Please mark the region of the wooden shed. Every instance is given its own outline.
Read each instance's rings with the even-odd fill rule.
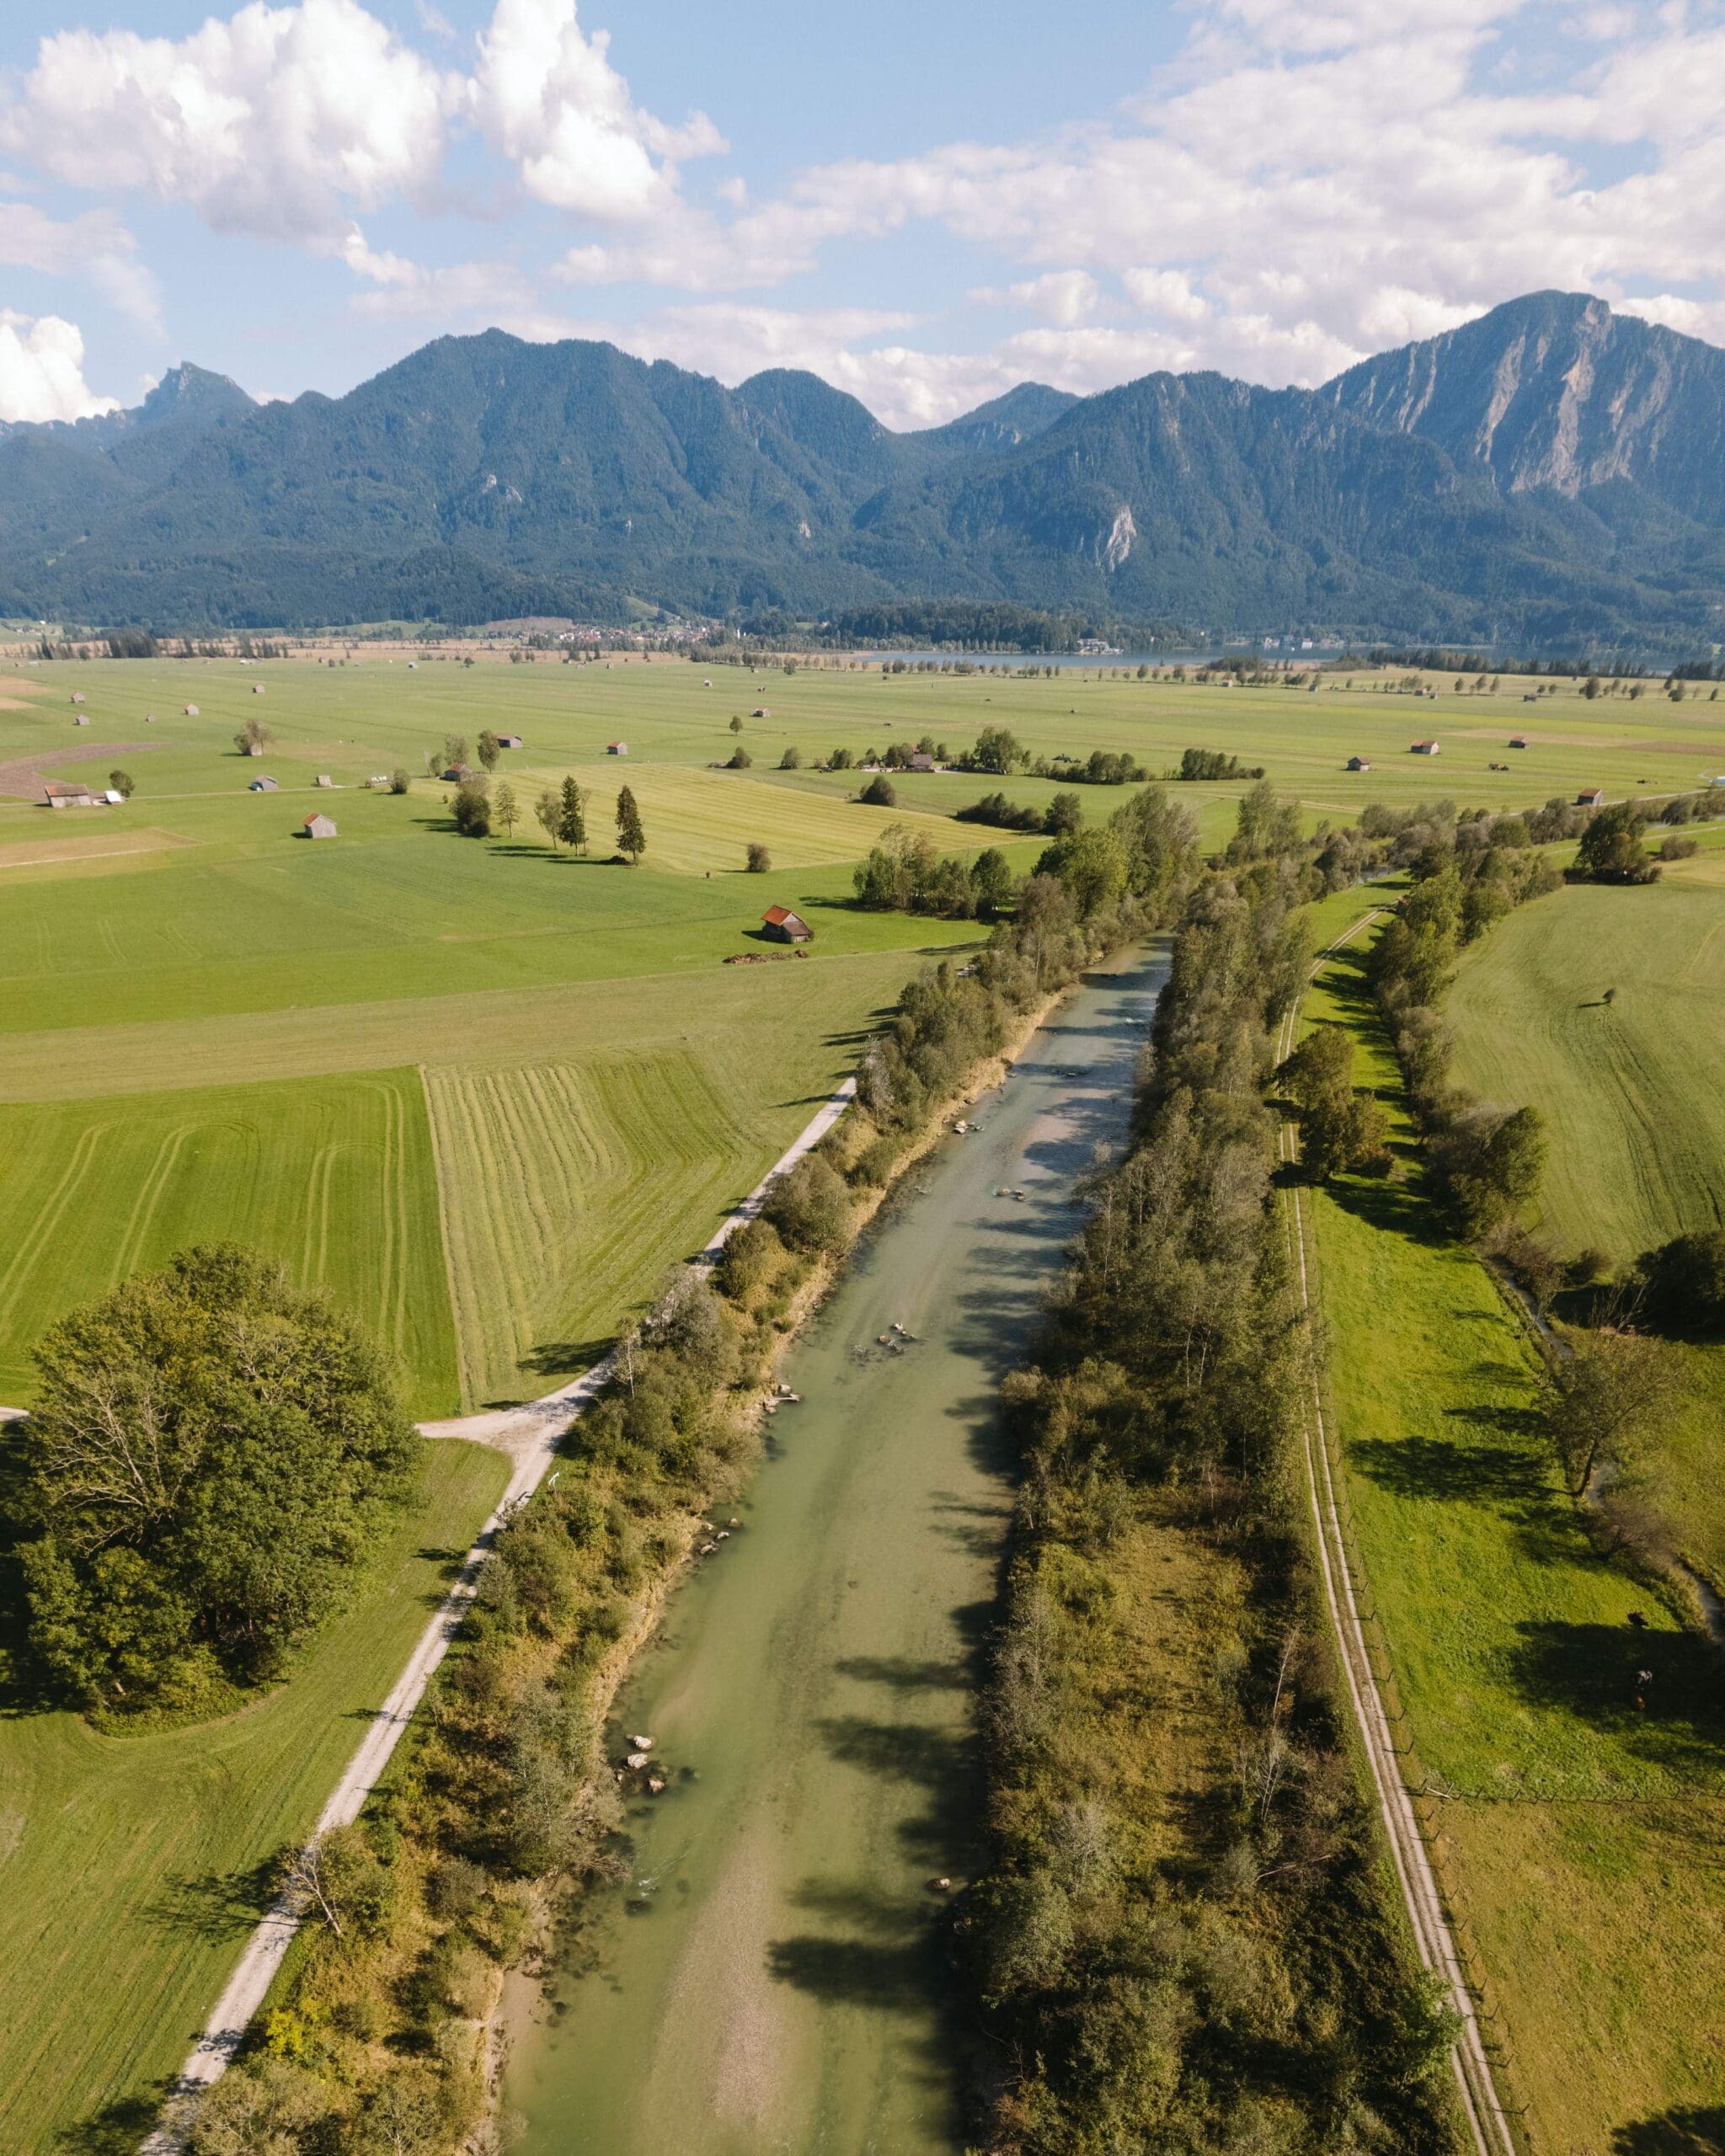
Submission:
[[[1346,768],[1351,771],[1359,772],[1369,771],[1372,767],[1369,758],[1356,754],[1349,758]]]
[[[337,827],[333,819],[320,812],[310,815],[304,820],[303,830],[305,835],[311,839],[334,838],[337,834]]]
[[[278,782],[271,776],[261,776],[248,783],[248,790],[259,792],[271,792],[279,791]]]
[[[1605,805],[1605,789],[1599,786],[1581,790],[1575,798],[1575,804],[1596,808]]]
[[[1410,753],[1429,756],[1434,756],[1439,753],[1439,744],[1434,739],[1414,742],[1411,746]]]
[[[524,746],[523,738],[516,734],[500,734],[496,736],[498,744],[500,749],[519,750]]]
[[[86,786],[44,781],[42,803],[55,809],[98,805],[98,797]]]
[[[813,931],[804,920],[793,910],[775,904],[766,909],[762,916],[764,931],[772,938],[788,943],[801,943],[812,940]]]

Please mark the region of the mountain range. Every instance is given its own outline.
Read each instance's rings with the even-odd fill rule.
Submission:
[[[1086,398],[1028,382],[944,427],[899,434],[812,373],[772,370],[736,387],[595,342],[526,343],[499,331],[437,339],[345,395],[257,404],[229,380],[188,365],[174,369],[136,409],[67,424],[0,428],[0,613],[113,626],[270,627],[393,617],[467,622],[541,613],[622,621],[645,607],[727,616],[771,606],[813,618],[895,596],[1003,600],[1119,621],[1530,648],[1699,654],[1720,638],[1725,550],[1725,352],[1583,296],[1546,292],[1509,302],[1460,328],[1369,360],[1316,390],[1273,390],[1210,373],[1157,373]]]

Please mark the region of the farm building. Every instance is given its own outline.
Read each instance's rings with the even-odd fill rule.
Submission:
[[[449,766],[440,775],[445,782],[461,783],[470,780],[474,775],[471,767],[463,762]]]
[[[1362,755],[1357,755],[1350,757],[1346,767],[1348,771],[1359,772],[1369,771],[1372,767],[1369,759]]]
[[[313,783],[319,788],[333,788],[334,782],[332,776],[326,774],[318,774]]]
[[[628,751],[627,743],[621,741],[613,741],[606,744],[606,754],[615,756],[627,756]]]
[[[1595,787],[1582,790],[1576,797],[1576,805],[1598,808],[1604,805],[1605,798],[1604,787]]]
[[[1439,755],[1439,744],[1434,739],[1416,742],[1411,745],[1410,753],[1430,756]]]
[[[109,788],[104,791],[101,798],[105,803],[115,805],[124,805],[126,796],[116,789]]]
[[[278,783],[272,776],[261,776],[250,782],[248,790],[260,792],[272,792],[279,790]]]
[[[332,819],[322,813],[315,813],[304,820],[303,830],[306,836],[311,839],[333,838],[337,835],[337,826]]]
[[[753,708],[751,716],[757,718],[766,718],[771,717],[770,709],[763,705]]]
[[[194,703],[189,703],[182,708],[185,716],[195,717],[200,715],[200,707]]]
[[[1518,734],[1510,738],[1508,746],[1513,750],[1525,750],[1529,744],[1526,736]]]
[[[264,752],[263,744],[259,742],[254,742],[248,746],[244,752],[247,755],[254,757],[261,757]]]
[[[82,705],[86,700],[83,692],[72,692],[70,697],[70,701],[72,705]]]
[[[801,916],[791,910],[775,905],[767,908],[762,916],[763,929],[770,937],[788,943],[799,943],[812,940],[813,931]]]
[[[521,736],[513,734],[500,734],[496,737],[499,749],[518,750],[524,746],[524,741]]]
[[[911,771],[931,772],[936,769],[933,757],[925,752],[917,751],[911,755],[905,767]]]
[[[261,684],[254,684],[251,693],[260,696],[265,693],[264,686]]]
[[[66,784],[52,782],[43,782],[43,804],[54,808],[98,806],[98,797],[87,787],[77,784]]]
[[[89,723],[88,716],[82,712],[75,714],[73,724],[80,727],[88,726]]]

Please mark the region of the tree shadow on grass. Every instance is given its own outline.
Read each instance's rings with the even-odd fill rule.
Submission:
[[[1681,2108],[1616,2128],[1611,2141],[1611,2156],[1725,2156],[1725,2107]]]
[[[1717,1657],[1710,1642],[1695,1632],[1631,1629],[1603,1623],[1571,1624],[1546,1620],[1521,1624],[1508,1657],[1509,1673],[1525,1699],[1542,1707],[1558,1709],[1617,1741],[1634,1759],[1717,1790],[1725,1784],[1725,1716],[1719,1701]]]
[[[141,1910],[146,1920],[159,1928],[192,1935],[214,1945],[248,1935],[272,1905],[278,1860],[274,1853],[254,1864],[228,1871],[168,1876],[162,1892]]]
[[[1413,1434],[1401,1439],[1356,1438],[1348,1447],[1348,1462],[1390,1493],[1402,1497],[1545,1503],[1551,1494],[1538,1465],[1523,1450],[1495,1444],[1471,1443],[1461,1438]]]
[[[614,1335],[585,1340],[542,1341],[535,1343],[530,1350],[519,1358],[518,1367],[538,1377],[557,1377],[572,1374],[585,1369],[603,1358],[614,1343]],[[487,1404],[500,1407],[513,1406],[521,1403],[510,1401]]]
[[[55,2156],[136,2156],[140,2145],[154,2127],[173,2091],[173,2084],[163,2079],[113,2100],[57,2133],[51,2145]]]

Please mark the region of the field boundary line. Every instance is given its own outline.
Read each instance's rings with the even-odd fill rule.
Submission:
[[[1487,2054],[1476,2004],[1413,1799],[1402,1771],[1354,1593],[1353,1573],[1338,1509],[1331,1461],[1331,1441],[1316,1368],[1312,1370],[1311,1416],[1302,1417],[1302,1449],[1325,1597],[1345,1673],[1354,1720],[1365,1747],[1393,1865],[1422,1961],[1443,1979],[1462,2028],[1451,2057],[1458,2087],[1477,2156],[1518,2156],[1517,2143]],[[1301,1307],[1310,1320],[1312,1310],[1307,1261],[1307,1231],[1300,1187],[1294,1183],[1284,1214],[1295,1256]],[[1384,909],[1375,907],[1318,954],[1307,981],[1314,980],[1326,962],[1380,917]],[[1305,996],[1302,990],[1283,1020],[1278,1060],[1286,1060]],[[1293,1125],[1284,1121],[1278,1138],[1281,1159],[1290,1167],[1298,1157]]]
[[[529,1498],[553,1465],[563,1437],[614,1373],[618,1353],[615,1349],[578,1379],[521,1408],[422,1427],[439,1437],[471,1437],[510,1451],[516,1463],[509,1483],[389,1694],[372,1719],[314,1827],[312,1842],[355,1820],[374,1790],[474,1600],[483,1564],[511,1514]],[[226,2072],[273,1983],[302,1922],[302,1911],[283,1897],[260,1919],[178,2079],[173,2095],[184,2100],[207,2088]],[[853,1075],[844,1080],[753,1190],[729,1213],[693,1262],[711,1266],[731,1235],[759,1215],[770,1187],[818,1145],[857,1097]],[[171,2116],[142,2143],[142,2156],[180,2156],[189,2119]]]

